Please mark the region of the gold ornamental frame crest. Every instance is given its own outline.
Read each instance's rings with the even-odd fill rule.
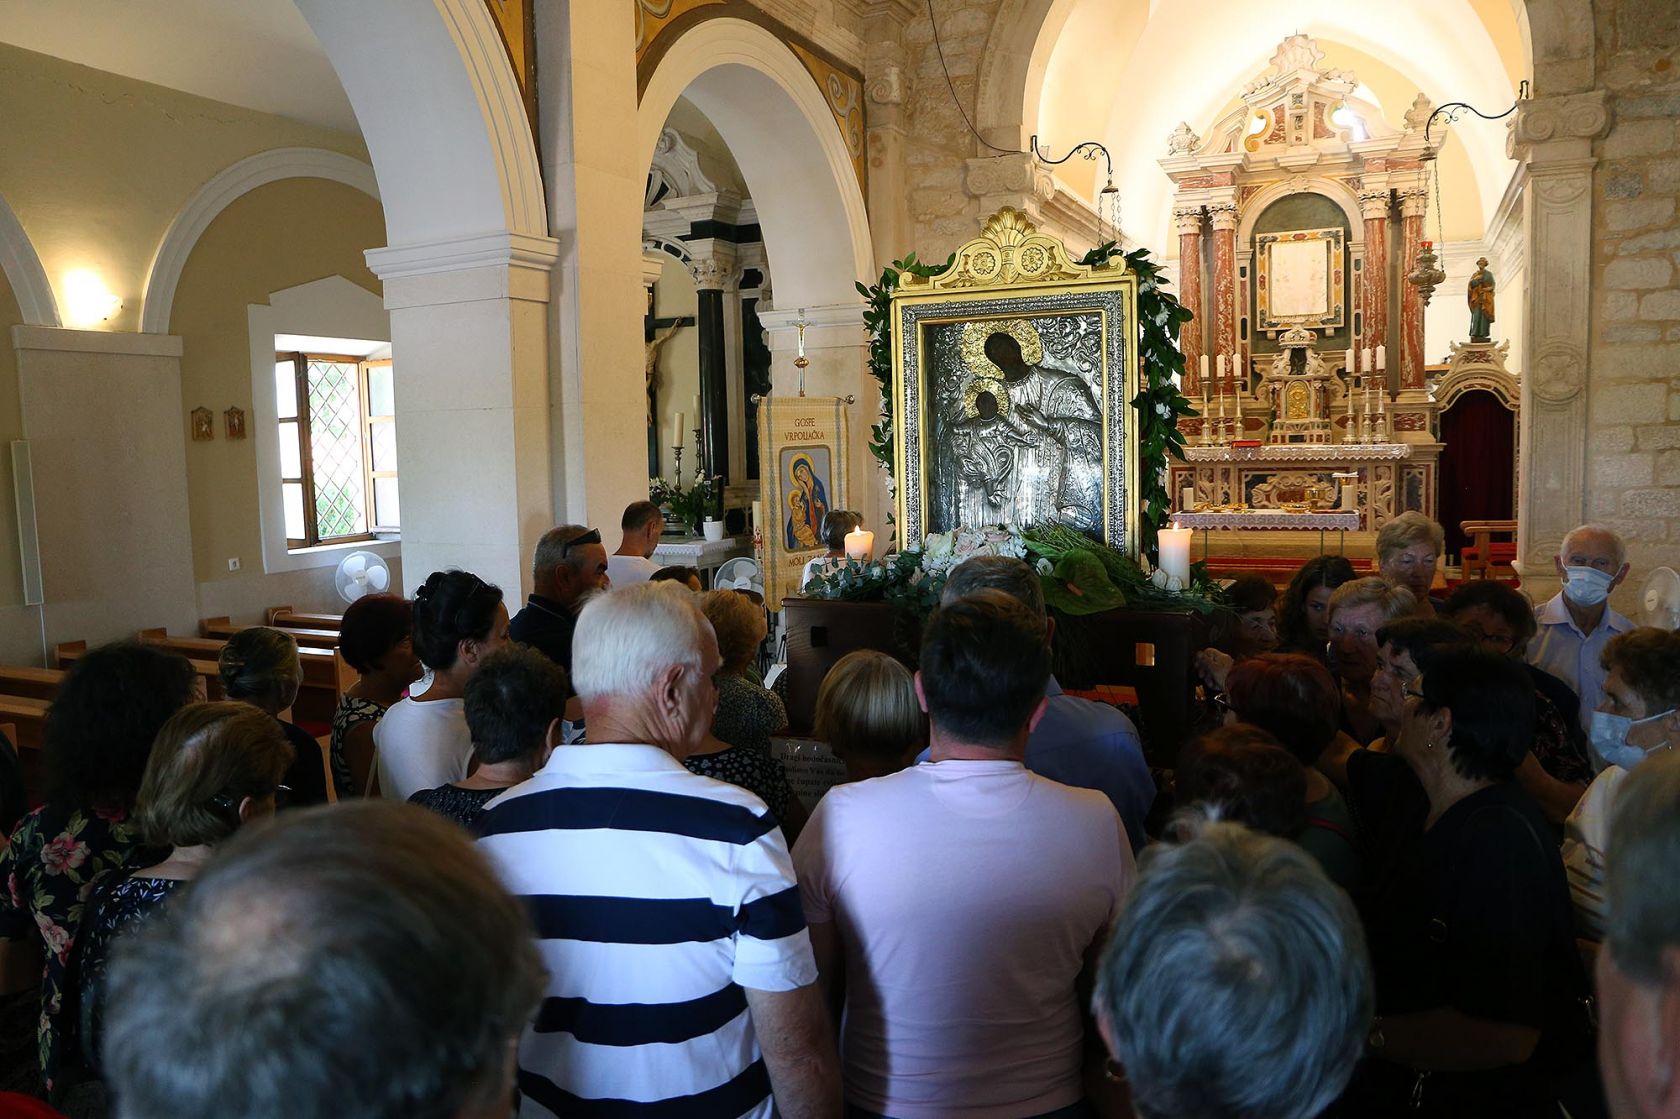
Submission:
[[[1138,474],[1140,422],[1131,407],[1140,379],[1136,278],[1120,259],[1093,267],[1076,262],[1058,239],[1039,231],[1023,213],[1006,207],[986,220],[979,235],[956,250],[951,267],[935,277],[904,276],[891,301],[896,518],[902,546],[913,546],[930,533],[995,524],[1063,523],[1094,533],[1114,547],[1136,554],[1140,519]],[[1020,355],[987,356],[986,341],[999,333],[1015,341]],[[995,414],[981,415],[976,402],[988,392],[998,403]]]
[[[985,222],[980,235],[957,250],[952,268],[935,277],[904,276],[903,291],[943,291],[1089,279],[1094,273],[1110,274],[1121,270],[1111,267],[1093,268],[1073,262],[1060,240],[1038,232],[1029,218],[1018,210],[1005,206]]]

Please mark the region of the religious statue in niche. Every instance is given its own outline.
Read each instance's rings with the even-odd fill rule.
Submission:
[[[213,414],[209,408],[199,407],[192,410],[190,414],[191,420],[191,440],[196,441],[212,441],[214,437]]]
[[[228,440],[241,440],[246,437],[245,414],[243,410],[237,407],[231,407],[224,412],[225,435]]]
[[[1488,268],[1488,259],[1484,257],[1477,260],[1477,270],[1470,279],[1468,285],[1468,306],[1471,312],[1470,341],[1484,343],[1491,341],[1491,325],[1495,320],[1495,278]]]
[[[1084,266],[1071,261],[1061,243],[1038,232],[1022,214],[1006,207],[988,221],[980,237],[959,248],[953,268],[936,277],[908,277],[893,297],[895,436],[899,527],[902,541],[961,528],[1058,523],[1101,535],[1117,548],[1135,547],[1134,496],[1136,459],[1130,403],[1136,392],[1135,280],[1124,268]]]

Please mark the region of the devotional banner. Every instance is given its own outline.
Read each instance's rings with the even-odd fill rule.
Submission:
[[[845,401],[835,397],[766,397],[759,402],[762,523],[758,526],[763,538],[766,600],[776,610],[785,596],[797,594],[804,564],[826,550],[821,539],[822,521],[828,510],[848,508],[849,488],[848,433]]]

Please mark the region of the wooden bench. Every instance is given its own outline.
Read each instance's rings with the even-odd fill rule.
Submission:
[[[213,656],[206,660],[202,655],[186,654],[193,668],[203,681],[207,699],[217,700],[224,697],[218,665]],[[59,670],[65,670],[88,651],[87,641],[74,641],[59,643],[53,649],[53,664]]]
[[[1473,542],[1461,550],[1462,579],[1515,579],[1517,574],[1513,565],[1517,552],[1516,535],[1519,526],[1515,520],[1460,521],[1460,528]],[[1507,540],[1495,541],[1495,536],[1507,537]]]
[[[334,651],[300,647],[299,654],[303,672],[303,682],[294,709],[298,719],[316,722],[330,722],[337,707],[340,694]],[[198,664],[206,663],[215,672],[215,662],[225,644],[224,639],[171,635],[163,628],[140,630],[139,639],[144,643],[153,644],[188,657]],[[216,676],[219,685],[219,671]]]
[[[310,648],[329,651],[337,646],[340,637],[337,630],[276,627],[293,636],[301,648]],[[201,622],[201,633],[203,637],[225,640],[246,629],[255,627],[233,623],[230,618],[224,616],[205,619]]]
[[[25,666],[0,665],[0,695],[38,699],[50,701],[56,696],[63,672],[57,669]]]
[[[267,610],[265,616],[265,624],[276,628],[329,630],[335,632],[342,631],[342,614],[306,613],[296,612],[288,605],[272,607]]]
[[[0,720],[14,729],[8,736],[20,751],[41,749],[44,737],[44,726],[50,703],[46,700],[6,695],[0,695]]]

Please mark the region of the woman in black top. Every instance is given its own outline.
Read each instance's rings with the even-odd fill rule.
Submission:
[[[252,627],[237,633],[225,643],[217,661],[226,698],[254,705],[272,716],[294,749],[295,758],[283,781],[291,790],[290,803],[296,806],[322,804],[328,801],[325,762],[319,742],[295,724],[278,718],[294,704],[303,676],[296,639],[281,630],[269,627]]]
[[[1519,663],[1478,650],[1454,649],[1435,657],[1405,689],[1404,712],[1393,748],[1418,778],[1430,802],[1422,833],[1401,849],[1367,903],[1367,929],[1378,987],[1377,1016],[1368,1041],[1368,1060],[1353,1088],[1351,1115],[1554,1116],[1564,1078],[1590,1061],[1591,1046],[1583,1006],[1588,987],[1572,935],[1568,892],[1559,853],[1536,806],[1512,779],[1535,733],[1534,690]]]
[[[471,831],[490,800],[528,779],[544,765],[561,738],[561,725],[570,688],[567,672],[534,648],[514,644],[488,655],[464,687],[464,715],[473,740],[476,767],[461,781],[413,793],[410,802],[435,810]]]

